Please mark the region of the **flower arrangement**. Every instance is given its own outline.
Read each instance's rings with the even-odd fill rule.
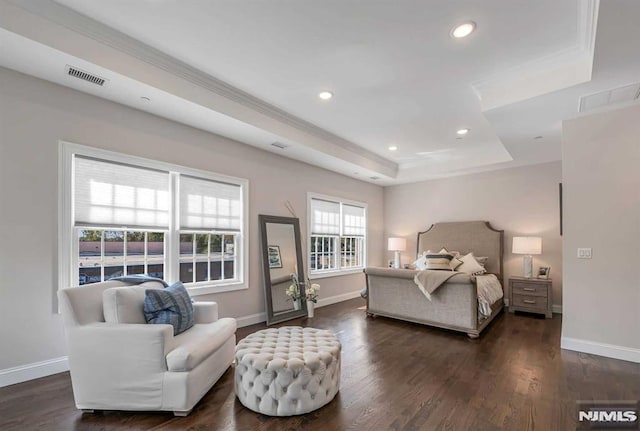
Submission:
[[[292,300],[290,301],[296,302],[301,299],[301,295],[300,284],[298,278],[296,274],[291,274],[292,284],[287,288],[285,292],[288,297],[287,301]]]
[[[318,284],[312,284],[308,281],[307,286],[308,286],[305,292],[306,294],[306,299],[314,303],[317,303],[318,297],[318,292],[320,289],[320,285]]]
[[[296,302],[302,298],[302,287],[304,287],[304,283],[300,283],[298,278],[296,274],[291,274],[291,278],[292,282],[285,292],[289,299],[287,299]],[[318,297],[318,292],[320,289],[320,284],[313,284],[307,279],[306,287],[308,286],[305,290],[306,299],[314,303],[317,303]]]

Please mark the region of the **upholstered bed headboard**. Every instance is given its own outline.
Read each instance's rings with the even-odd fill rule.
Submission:
[[[487,272],[496,274],[501,281],[503,280],[503,243],[504,231],[494,229],[487,221],[470,221],[466,222],[449,222],[433,224],[427,231],[419,232],[417,238],[417,254],[430,250],[438,252],[443,246],[450,251],[457,251],[464,255],[470,252],[479,257],[484,256],[489,257],[486,266]]]

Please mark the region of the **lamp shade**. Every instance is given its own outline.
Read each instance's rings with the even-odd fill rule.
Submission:
[[[512,253],[517,254],[533,255],[537,255],[541,254],[542,250],[542,237],[513,237],[512,249]]]
[[[395,237],[391,237],[389,238],[388,239],[388,250],[391,251],[402,251],[406,250],[406,240],[405,238]]]

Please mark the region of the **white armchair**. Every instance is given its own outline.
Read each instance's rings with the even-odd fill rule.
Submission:
[[[120,281],[109,281],[76,288],[62,289],[58,293],[67,342],[70,372],[76,406],[84,411],[103,410],[170,411],[179,416],[186,416],[224,373],[234,360],[236,321],[230,318],[218,318],[217,304],[213,302],[194,302],[194,326],[174,337],[172,325],[156,324],[145,324],[142,308],[145,289],[162,287],[159,283],[151,282],[119,289],[124,295],[105,295],[110,306],[109,321],[116,319],[118,323],[106,323],[103,308],[103,292],[109,288],[130,286]]]

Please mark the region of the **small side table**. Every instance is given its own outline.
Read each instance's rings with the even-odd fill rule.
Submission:
[[[521,311],[535,313],[545,314],[546,318],[552,318],[552,294],[551,296],[552,283],[552,279],[543,279],[519,277],[511,277],[509,280],[509,312]]]

